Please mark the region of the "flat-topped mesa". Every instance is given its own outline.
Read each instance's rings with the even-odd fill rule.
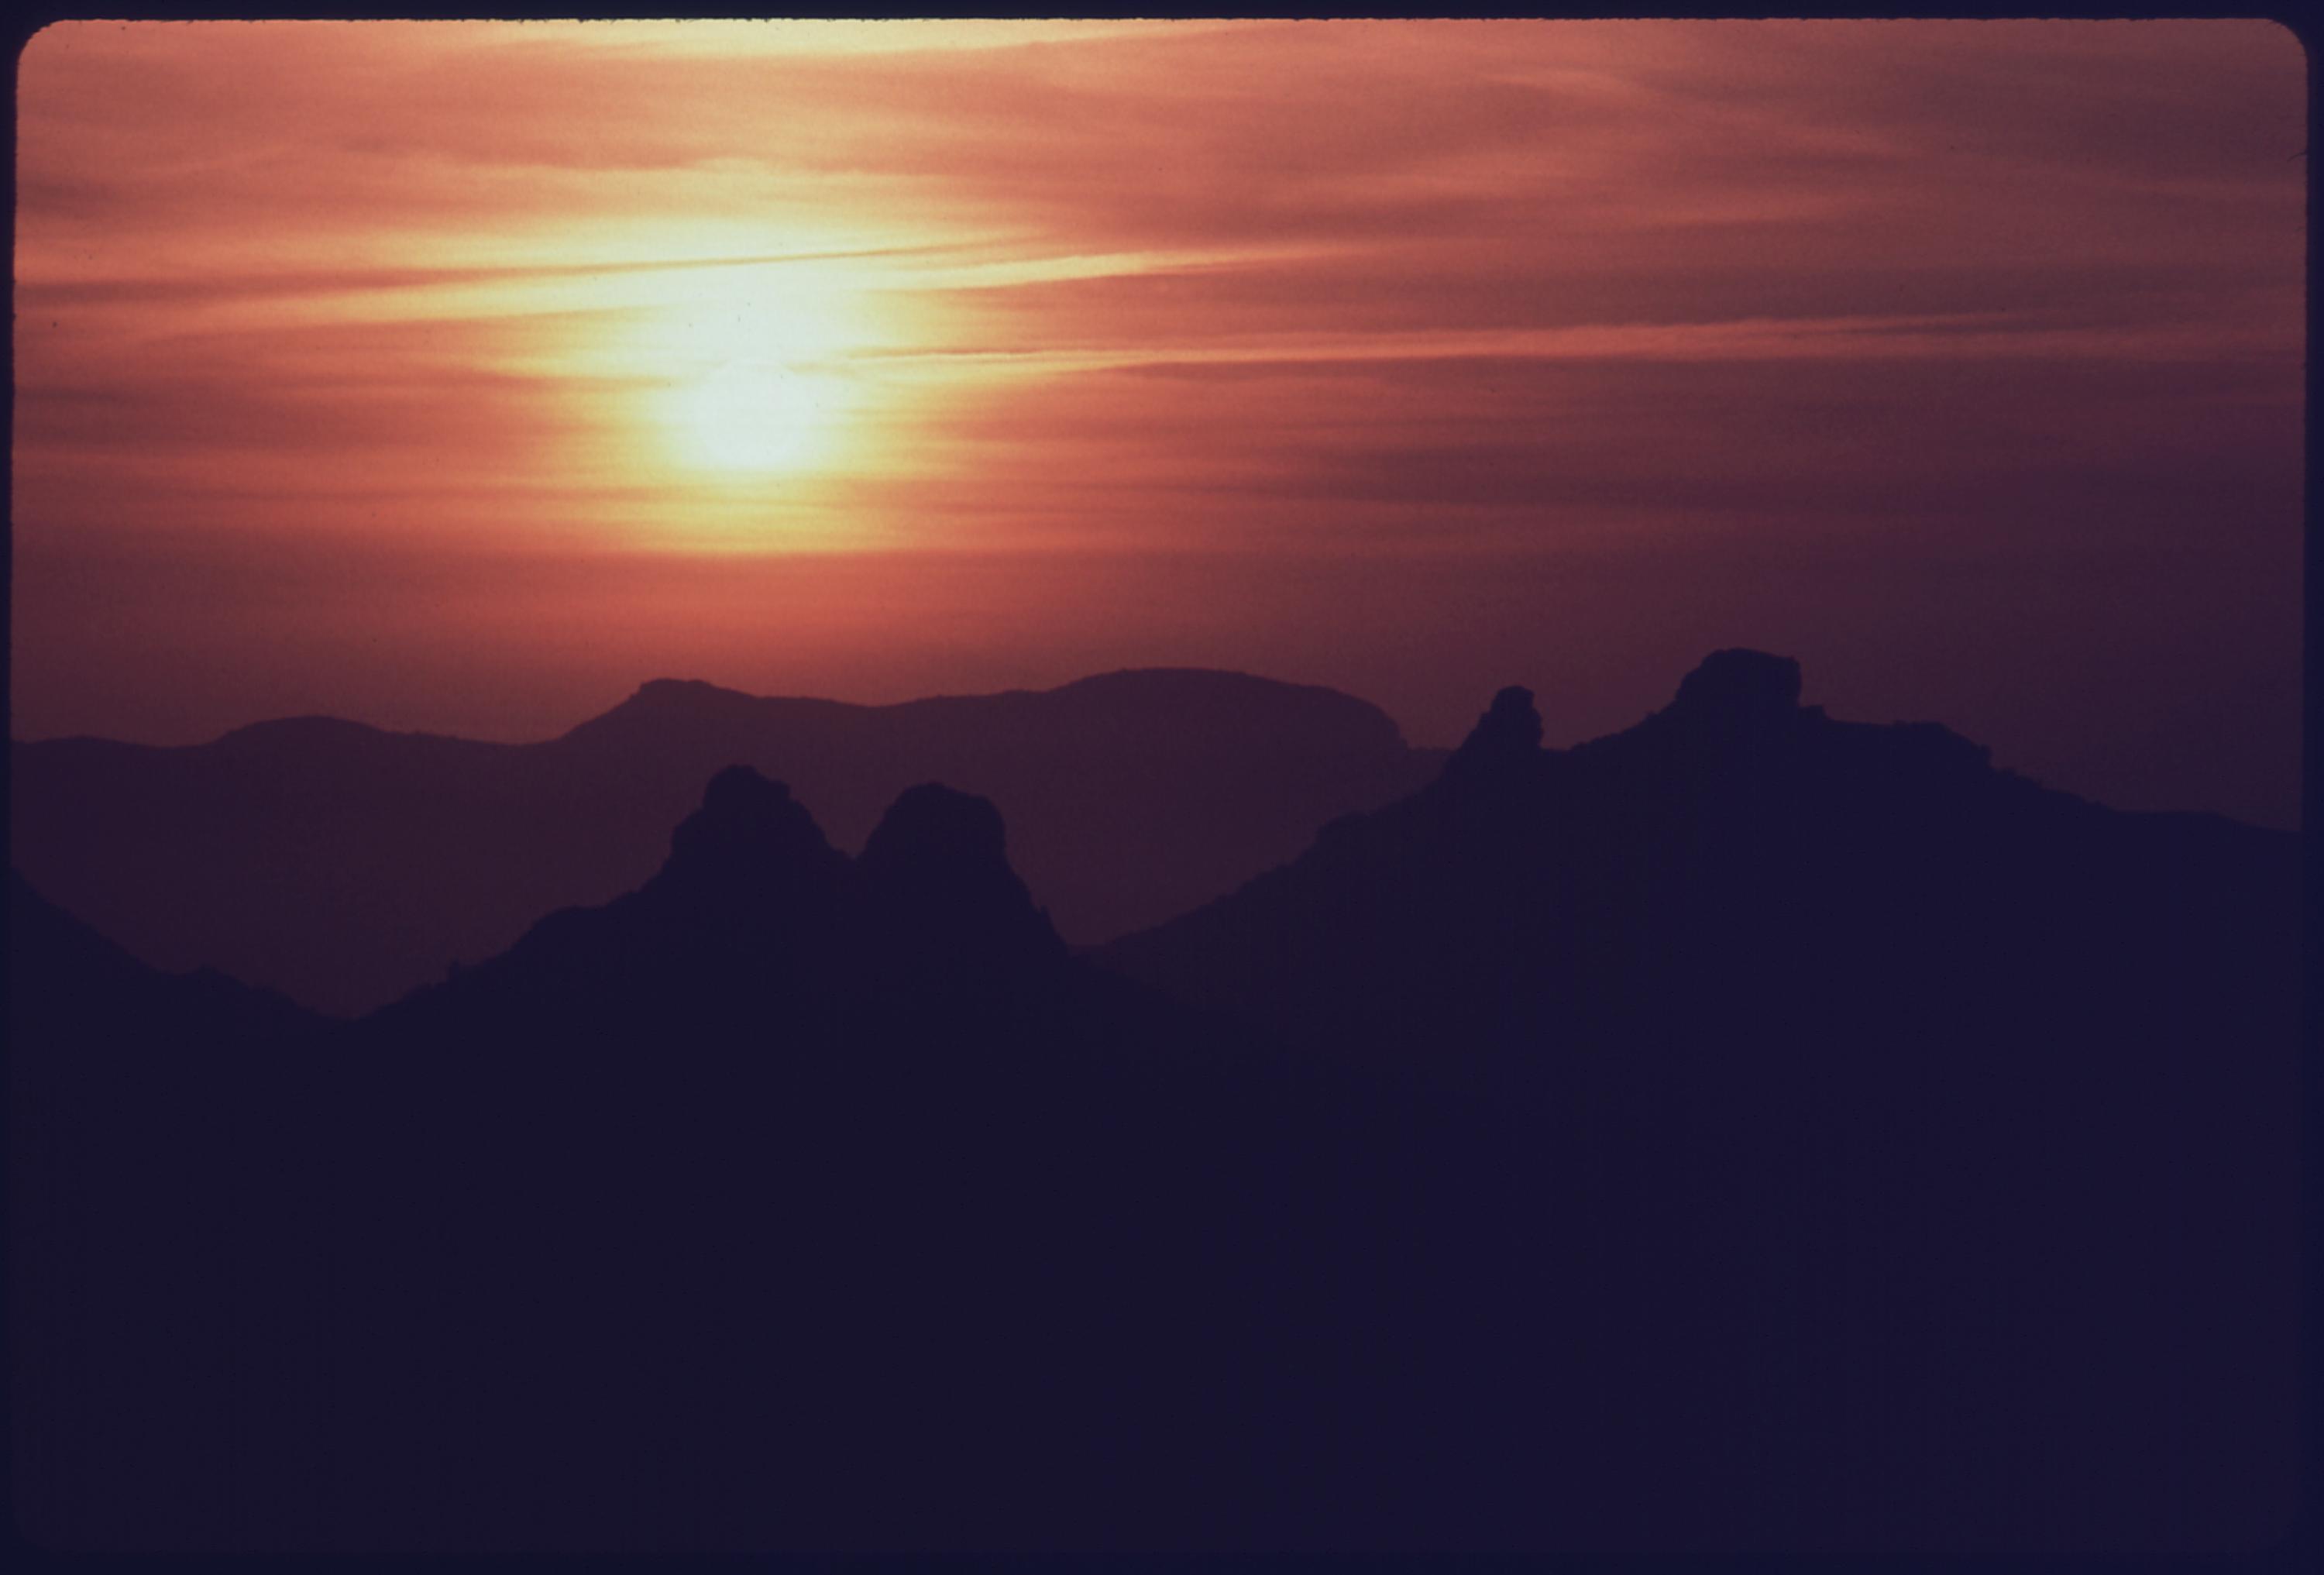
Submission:
[[[1448,778],[1463,778],[1498,772],[1539,757],[1544,729],[1530,689],[1513,685],[1500,690],[1471,732],[1446,764],[1445,773]]]
[[[1188,668],[1137,668],[1094,675],[1045,693],[1048,701],[1111,713],[1122,726],[1159,731],[1175,748],[1225,748],[1240,752],[1281,747],[1302,755],[1320,748],[1348,756],[1400,753],[1407,747],[1397,723],[1372,703],[1326,687],[1293,684],[1231,670]]]
[[[961,962],[986,964],[998,960],[1062,958],[1065,945],[1008,861],[1003,817],[989,800],[932,782],[908,788],[887,810],[856,861],[857,873],[878,921],[902,944],[927,946]]]
[[[618,713],[669,716],[685,716],[724,714],[755,698],[744,693],[696,679],[661,677],[645,681],[614,710]]]
[[[1672,703],[1654,716],[1662,724],[1720,737],[1762,734],[1785,729],[1800,720],[1801,670],[1797,660],[1746,649],[1728,649],[1712,652],[1683,680]]]
[[[401,735],[364,723],[335,717],[311,715],[265,720],[238,727],[219,736],[209,748],[246,755],[273,752],[295,753],[320,749],[364,747],[375,741],[394,741],[400,738],[426,735]]]
[[[616,741],[658,749],[669,741],[700,742],[706,729],[724,738],[749,723],[769,702],[701,680],[663,677],[648,680],[613,708],[579,723],[555,741],[567,745],[603,746]]]
[[[643,680],[630,697],[632,701],[653,701],[676,699],[706,695],[735,693],[701,679],[662,677]]]

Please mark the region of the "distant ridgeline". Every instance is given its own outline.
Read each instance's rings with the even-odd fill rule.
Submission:
[[[932,783],[899,792],[850,858],[786,788],[745,763],[702,770],[659,870],[609,903],[550,913],[506,951],[347,1024],[213,973],[157,972],[14,880],[10,900],[14,1377],[19,1523],[51,1546],[148,1550],[1235,1549],[2237,1551],[2277,1536],[2295,1504],[2297,839],[2209,817],[2119,814],[2013,777],[1941,726],[1848,724],[1801,705],[1795,663],[1722,650],[1637,727],[1567,751],[1545,750],[1529,694],[1504,690],[1464,745],[1401,798],[1383,788],[1402,742],[1371,727],[1379,780],[1313,820],[1305,851],[1190,913],[1077,956],[1016,874],[993,803]],[[300,851],[288,845],[242,895],[262,907]],[[485,750],[370,734],[367,750]]]
[[[178,972],[207,964],[332,1015],[358,1016],[511,945],[539,916],[560,907],[606,902],[654,873],[670,832],[718,769],[742,762],[788,784],[842,847],[855,849],[900,790],[930,779],[991,798],[1009,820],[1016,859],[1070,943],[1100,943],[1179,914],[1296,855],[1324,820],[1391,802],[1433,778],[1444,751],[1410,749],[1384,713],[1347,695],[1224,672],[1141,669],[1092,677],[1050,691],[932,698],[884,707],[747,695],[701,683],[656,679],[608,713],[543,743],[512,745],[384,731],[325,717],[267,722],[193,748],[154,748],[87,738],[12,744],[14,863],[47,896],[154,966]]]

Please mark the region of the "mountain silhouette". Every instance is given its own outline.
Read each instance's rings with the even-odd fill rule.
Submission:
[[[112,974],[64,979],[18,1022],[57,1082],[82,1081],[71,1129],[114,1126],[108,1098],[181,1118],[140,1151],[62,1142],[32,1156],[34,1198],[99,1190],[134,1255],[88,1254],[85,1206],[42,1217],[53,1245],[27,1289],[40,1357],[93,1352],[56,1368],[29,1425],[51,1444],[31,1516],[58,1543],[119,1549],[908,1545],[1120,1534],[1124,1492],[1198,1443],[1189,1415],[1218,1416],[1232,1400],[1196,1356],[1238,1340],[1203,1224],[1258,1193],[1221,1143],[1273,1109],[1263,1080],[1227,1069],[1233,1035],[1074,960],[1008,861],[1003,823],[989,801],[928,783],[901,793],[853,860],[834,849],[787,788],[740,765],[715,774],[652,879],[606,906],[549,914],[506,952],[350,1025],[291,1014],[263,1065],[191,998],[113,1027],[95,1024],[122,977],[148,995],[174,986],[23,892],[53,923],[12,935],[11,970],[37,975],[65,933],[106,950]],[[90,1377],[138,1359],[206,1380],[116,1388]],[[271,1346],[238,1335],[233,1309],[263,1298]],[[1102,1437],[1108,1414],[1141,1415],[1148,1441]],[[1175,1320],[1177,1348],[1133,1352],[1157,1316]],[[249,1393],[271,1397],[266,1416],[218,1433]],[[82,1048],[115,1043],[121,1064],[98,1075]],[[199,1449],[202,1468],[172,1473],[168,1451]],[[215,1277],[213,1257],[271,1272]],[[1238,1448],[1203,1444],[1204,1469]],[[153,1239],[166,1219],[189,1246]]]
[[[1802,705],[1796,663],[1728,649],[1689,674],[1670,705],[1622,734],[1545,751],[1524,690],[1504,690],[1434,785],[1400,804],[1335,823],[1302,858],[1193,913],[1093,954],[1126,976],[1259,1026],[1306,1053],[1379,1068],[1447,1113],[1412,1163],[1504,1150],[1437,1208],[1438,1218],[1492,1218],[1468,1187],[1605,1201],[1559,1244],[1563,1268],[1633,1276],[1605,1381],[1619,1434],[1676,1476],[1688,1454],[1755,1514],[1842,1537],[1854,1503],[1857,1534],[1978,1538],[2217,1535],[2289,1506],[2298,839],[2201,815],[2117,814],[1992,768],[1984,750],[1937,725],[1844,723]]]
[[[1301,856],[1183,917],[1081,956],[1057,937],[991,801],[928,781],[899,791],[850,858],[787,787],[743,764],[707,772],[656,871],[613,901],[549,913],[504,952],[347,1025],[202,997],[106,949],[108,972],[60,969],[14,1027],[78,1102],[23,1165],[46,1270],[19,1287],[32,1396],[27,1524],[62,1546],[257,1550],[1049,1549],[2231,1551],[2269,1542],[2292,1504],[2296,1309],[2296,839],[2203,817],[2122,815],[2009,775],[1942,727],[1840,723],[1802,705],[1795,663],[1727,650],[1629,732],[1546,751],[1528,695],[1505,689],[1429,785],[1388,806],[1333,820]],[[70,921],[11,926],[12,972],[39,976]],[[91,1141],[129,1108],[127,1149]]]
[[[993,799],[1015,828],[1015,854],[1069,942],[1093,944],[1177,914],[1296,854],[1325,819],[1399,797],[1432,775],[1441,752],[1412,750],[1376,707],[1337,693],[1224,672],[1145,669],[1094,677],[1049,691],[935,698],[882,706],[752,696],[696,682],[653,680],[611,711],[541,744],[508,745],[381,730],[322,717],[260,723],[199,747],[156,748],[82,738],[12,745],[14,861],[44,892],[158,968],[210,965],[336,1015],[357,1015],[505,948],[544,912],[613,898],[653,874],[666,834],[715,770],[742,761],[784,779],[845,848],[857,848],[899,791],[936,779]]]
[[[269,1449],[262,1478],[235,1451],[217,1447],[221,1427],[270,1439],[297,1432],[300,1409],[315,1403],[327,1287],[284,1243],[322,1240],[325,1222],[304,1212],[318,1201],[324,1155],[305,1143],[320,1088],[304,1045],[325,1023],[283,999],[211,972],[169,976],[148,967],[54,907],[12,870],[8,907],[9,1286],[15,1497],[20,1525],[38,1542],[92,1537],[106,1546],[180,1546],[186,1533],[272,1516],[315,1484],[294,1451]]]

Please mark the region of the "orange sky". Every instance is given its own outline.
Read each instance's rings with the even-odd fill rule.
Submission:
[[[866,701],[1056,682],[1122,665],[1222,665],[1338,686],[1381,702],[1419,742],[1452,741],[1500,684],[1533,685],[1553,742],[1627,725],[1711,646],[1745,642],[1801,657],[1813,699],[1847,716],[1941,718],[2044,780],[2132,806],[2208,807],[2290,824],[2296,785],[2305,63],[2292,34],[2263,23],[321,24],[54,25],[22,57],[17,214],[13,732],[191,741],[263,716],[312,712],[483,737],[545,737],[662,675]]]

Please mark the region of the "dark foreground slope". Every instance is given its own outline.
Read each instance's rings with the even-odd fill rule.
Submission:
[[[235,1032],[195,1008],[111,1022],[108,981],[51,970],[66,922],[14,926],[21,1063],[45,1070],[32,1107],[60,1113],[60,1139],[28,1160],[38,1228],[57,1242],[24,1283],[32,1314],[15,1359],[45,1395],[27,1414],[26,1524],[59,1545],[124,1549],[890,1547],[1237,1540],[1256,1471],[1245,1409],[1271,1405],[1279,1327],[1243,1316],[1255,1246],[1279,1237],[1305,1116],[1281,1070],[1165,1003],[1074,961],[1010,866],[992,806],[933,785],[903,793],[853,861],[835,851],[786,789],[739,767],[716,776],[653,880],[607,907],[552,914],[508,953],[370,1018],[283,1043]],[[104,1218],[55,1199],[76,1187],[105,1193]],[[113,953],[141,990],[155,977]]]
[[[1582,1318],[1608,1390],[1604,1448],[1636,1451],[1644,1514],[1681,1479],[1700,1482],[1729,1515],[1868,1537],[1907,1526],[1937,1540],[2225,1538],[2258,1530],[2290,1504],[2298,987],[2297,839],[2203,816],[2120,815],[1991,769],[1984,751],[1936,725],[1851,725],[1801,705],[1795,663],[1728,650],[1691,674],[1670,706],[1628,732],[1563,751],[1544,751],[1528,695],[1505,690],[1434,785],[1404,803],[1332,826],[1303,859],[1199,911],[1098,954],[1121,973],[1268,1027],[1286,1041],[1408,1083],[1414,1167],[1471,1167],[1429,1198],[1435,1233],[1502,1230],[1515,1197],[1537,1206],[1499,1281],[1473,1256],[1443,1280],[1435,1321]]]
[[[293,1434],[322,1395],[325,1284],[310,1254],[323,1221],[311,1213],[322,1156],[302,1143],[320,1091],[306,1040],[324,1024],[286,1001],[209,972],[171,977],[149,969],[44,900],[12,871],[8,911],[8,1294],[14,1485],[20,1525],[35,1536],[92,1531],[130,1545],[173,1546],[190,1524],[264,1524],[311,1486],[292,1457],[270,1450],[275,1470],[254,1479],[221,1438]]]
[[[836,852],[787,791],[745,769],[718,775],[652,880],[607,907],[554,914],[504,955],[266,1064],[265,1033],[231,1033],[202,1056],[168,1173],[108,1159],[133,1247],[88,1261],[126,1329],[67,1346],[60,1281],[30,1289],[64,1365],[32,1440],[107,1438],[152,1407],[131,1457],[53,1448],[27,1522],[70,1545],[154,1547],[2235,1549],[2274,1533],[2292,1481],[2292,847],[2219,823],[2116,816],[2000,775],[1941,729],[1853,728],[1799,709],[1789,664],[1722,652],[1640,729],[1559,755],[1542,751],[1522,695],[1505,696],[1434,787],[1333,831],[1296,863],[1110,957],[1195,1006],[1068,956],[1010,864],[991,806],[933,786],[902,794],[853,860]],[[185,1188],[243,1208],[213,1232],[249,1271],[212,1276],[134,1218]],[[108,1061],[78,1130],[205,1042],[162,1023]],[[64,1068],[84,1009],[68,979],[32,1026]],[[138,1374],[240,1361],[233,1399]],[[227,1165],[207,1133],[250,1101]]]
[[[1010,819],[1017,859],[1073,943],[1094,943],[1167,918],[1296,853],[1325,819],[1398,797],[1434,772],[1438,752],[1412,751],[1377,708],[1334,692],[1222,672],[1157,670],[1107,674],[1047,691],[926,699],[887,707],[751,696],[698,683],[653,681],[614,709],[549,742],[516,746],[401,733],[318,717],[261,723],[195,748],[158,749],[92,739],[14,744],[13,861],[44,893],[158,967],[215,966],[327,1011],[355,1015],[506,947],[544,912],[612,898],[653,873],[668,834],[714,771],[739,760],[788,781],[842,847],[858,847],[889,802],[910,784],[936,778],[993,799]]]

